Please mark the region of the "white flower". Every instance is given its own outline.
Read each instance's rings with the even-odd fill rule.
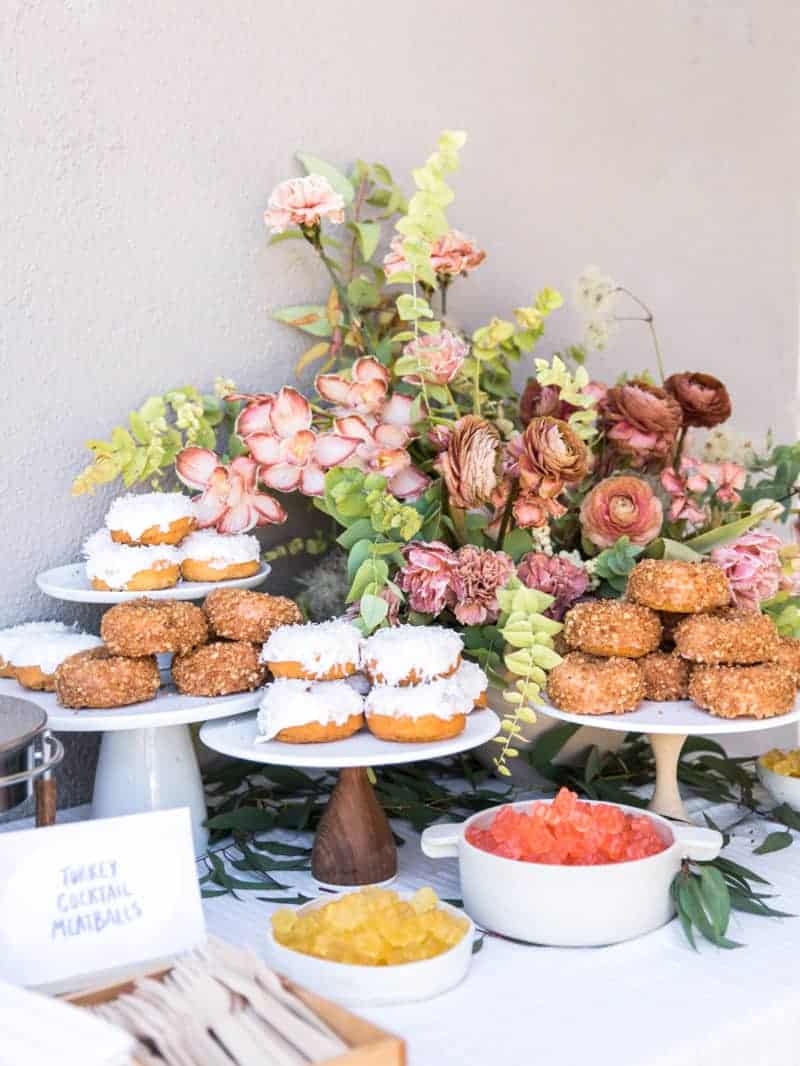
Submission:
[[[583,313],[590,316],[610,313],[613,309],[617,294],[617,287],[615,281],[609,276],[602,274],[596,266],[587,266],[577,280],[573,297],[576,308]]]
[[[763,514],[763,520],[768,521],[778,521],[785,510],[784,504],[776,500],[767,498],[763,498],[754,502],[751,508],[751,514]]]
[[[534,527],[529,530],[533,544],[531,550],[541,552],[549,556],[553,556],[553,549],[549,527],[546,525],[538,527]]]
[[[757,457],[757,448],[751,439],[743,435],[718,429],[714,429],[709,433],[702,446],[703,459],[707,462],[711,463],[734,462],[749,469]]]
[[[228,379],[218,376],[214,378],[213,388],[214,393],[218,398],[223,399],[227,396],[235,393],[235,384],[232,379]]]
[[[584,344],[587,349],[601,351],[606,348],[611,338],[613,331],[612,323],[608,320],[601,318],[596,318],[589,321],[586,326],[584,337]]]

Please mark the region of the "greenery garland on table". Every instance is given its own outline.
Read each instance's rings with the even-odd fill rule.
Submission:
[[[269,839],[274,830],[314,831],[335,785],[336,773],[324,771],[313,776],[293,768],[225,760],[206,773],[210,815],[211,844],[201,881],[204,898],[249,891],[284,891],[281,872],[311,869],[311,847]],[[439,761],[376,769],[372,775],[378,797],[390,819],[408,822],[418,833],[443,818],[460,820],[497,804],[523,798],[518,788],[496,782],[487,787],[491,773],[468,754]],[[767,917],[791,917],[769,905],[773,895],[763,892],[769,881],[722,855],[711,862],[684,862],[671,887],[681,927],[693,949],[698,934],[722,949],[742,946],[726,936],[732,910]],[[576,765],[556,765],[552,762],[580,725],[559,724],[540,736],[531,748],[518,756],[556,787],[567,787],[590,799],[645,807],[646,803],[637,790],[654,782],[655,768],[651,747],[642,735],[629,735],[620,749],[603,753],[593,746]],[[710,738],[689,737],[678,764],[678,780],[699,797],[714,803],[733,803],[746,811],[737,824],[754,814],[800,832],[800,813],[785,804],[766,811],[754,799],[757,782],[753,757],[731,758]],[[787,830],[769,833],[752,853],[762,855],[789,847],[795,840]],[[271,903],[304,903],[310,898],[299,894],[292,897],[267,895],[256,898]],[[722,832],[725,847],[730,842],[730,828],[724,832],[705,814],[707,825]],[[455,781],[466,782],[467,789],[452,787]],[[395,833],[398,846],[406,841]]]

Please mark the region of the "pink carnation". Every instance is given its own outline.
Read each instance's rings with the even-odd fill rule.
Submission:
[[[479,625],[496,621],[499,613],[498,593],[514,573],[514,562],[506,553],[480,549],[471,545],[466,545],[457,550],[452,580],[452,588],[454,595],[453,614],[462,625]]]
[[[437,615],[453,602],[452,578],[457,554],[441,541],[428,542],[411,542],[402,550],[406,563],[397,576],[397,583],[407,595],[409,607],[413,610],[421,613]]]
[[[446,329],[442,329],[438,334],[423,335],[407,343],[403,350],[404,356],[412,357],[418,360],[422,368],[420,373],[404,376],[404,380],[411,384],[419,385],[424,381],[442,385],[447,384],[458,374],[468,353],[468,346],[460,336]]]
[[[436,274],[454,277],[460,274],[467,274],[479,266],[486,259],[486,252],[478,248],[473,239],[454,229],[434,241],[431,251],[431,263]]]
[[[344,219],[344,202],[342,196],[335,191],[327,179],[320,175],[312,174],[305,177],[289,179],[279,184],[272,192],[264,218],[267,226],[273,234],[281,233],[293,226],[308,229],[318,225],[324,218],[333,223],[342,223]]]
[[[732,542],[713,549],[710,557],[725,573],[730,586],[735,606],[759,611],[760,603],[773,597],[780,590],[782,578],[782,568],[780,556],[781,541],[774,535],[755,530],[751,530]]]
[[[541,552],[529,552],[520,561],[517,568],[518,577],[529,588],[538,590],[555,597],[555,601],[547,611],[546,615],[559,621],[563,618],[566,612],[587,590],[589,583],[589,578],[585,569],[578,566],[564,556],[550,556]]]

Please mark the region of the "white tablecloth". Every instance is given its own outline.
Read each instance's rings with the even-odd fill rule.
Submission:
[[[360,1009],[358,1013],[408,1040],[410,1066],[531,1066],[536,1063],[578,1066],[790,1066],[800,1063],[800,919],[770,920],[734,913],[729,936],[748,945],[740,950],[722,951],[701,940],[697,955],[686,944],[677,921],[636,942],[600,949],[558,949],[519,945],[487,936],[465,982],[447,994],[427,1002],[390,1007]],[[776,908],[800,915],[800,845],[762,857],[751,855],[770,827],[750,821],[737,828],[727,856],[766,876],[780,893]],[[241,902],[227,895],[204,901],[209,931],[229,940],[259,948],[273,906],[244,896]],[[400,871],[396,887],[402,890],[432,884],[443,897],[460,896],[456,860],[426,860],[412,831],[398,826],[407,843],[399,849]],[[282,872],[275,877],[308,895],[318,895],[309,873]],[[718,825],[732,819],[733,809],[706,807]]]

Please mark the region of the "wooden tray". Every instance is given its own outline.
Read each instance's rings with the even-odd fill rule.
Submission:
[[[328,1000],[302,988],[283,978],[284,986],[296,995],[325,1022],[334,1030],[349,1047],[348,1052],[326,1060],[318,1066],[406,1066],[405,1041],[382,1030]],[[63,997],[75,1005],[88,1007],[111,1001],[124,994],[134,990],[135,981],[132,980]],[[158,979],[169,973],[168,969],[146,975]]]

